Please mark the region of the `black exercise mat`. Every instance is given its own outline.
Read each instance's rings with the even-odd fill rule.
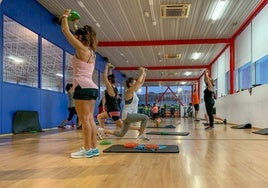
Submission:
[[[159,131],[149,131],[151,132],[147,132],[146,134],[155,135],[165,135],[180,136],[186,136],[190,134],[189,132],[173,132]]]
[[[225,124],[222,122],[217,122],[219,121],[215,122],[213,123],[215,124]],[[204,125],[209,125],[209,123],[203,122]]]
[[[179,147],[176,145],[160,145],[160,149],[154,150],[149,149],[141,150],[134,148],[125,148],[124,145],[113,145],[102,151],[105,153],[179,153]],[[161,148],[162,147],[164,148]]]
[[[13,127],[13,133],[15,134],[29,132],[29,133],[42,132],[42,129],[39,120],[39,116],[38,111],[16,111],[14,115],[12,129]]]
[[[164,126],[148,126],[145,128],[176,128],[176,126],[172,125],[168,125]]]
[[[263,135],[268,135],[268,128],[264,128],[266,129],[262,129],[257,131],[251,132],[253,133]]]
[[[243,124],[235,126],[231,126],[231,128],[236,129],[251,129],[252,125],[249,123],[245,124]]]

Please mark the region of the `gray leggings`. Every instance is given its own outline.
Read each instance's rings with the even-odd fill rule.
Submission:
[[[123,125],[121,129],[120,130],[116,130],[114,133],[115,136],[119,137],[123,137],[129,129],[129,128],[131,124],[131,123],[140,122],[141,120],[141,124],[140,126],[145,128],[148,120],[149,120],[148,116],[144,114],[140,114],[136,113],[130,114],[128,112],[127,117],[124,121],[123,119]]]

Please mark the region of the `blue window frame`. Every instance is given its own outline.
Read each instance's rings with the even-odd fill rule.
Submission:
[[[249,62],[238,69],[238,81],[239,89],[245,90],[246,89],[250,88],[251,86],[251,62]]]
[[[256,74],[256,84],[263,84],[268,83],[268,73],[267,75],[268,69],[268,55],[266,56],[265,56],[259,60],[255,62]]]

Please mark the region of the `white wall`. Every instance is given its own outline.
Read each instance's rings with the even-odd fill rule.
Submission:
[[[251,96],[248,90],[247,90],[220,98],[216,100],[216,107],[217,115],[223,118],[226,118],[228,122],[239,124],[251,123],[253,127],[262,128],[268,128],[268,102],[267,98],[268,88],[268,84],[264,85],[258,86],[252,89],[252,94]],[[203,102],[200,106],[200,109],[198,117],[200,118],[204,118],[205,108]]]
[[[239,124],[251,123],[254,127],[261,128],[268,128],[268,99],[267,95],[268,91],[268,84],[252,88],[252,94],[251,96],[248,90],[226,96],[220,97],[222,92],[225,91],[225,74],[229,69],[230,53],[228,48],[219,58],[212,67],[212,72],[211,74],[213,78],[218,80],[218,98],[216,102],[217,115],[223,118],[226,118],[228,122]],[[262,10],[236,39],[235,42],[235,67],[236,71],[238,68],[251,61],[254,63],[256,61],[268,54],[268,26],[267,22],[268,18],[268,4],[263,10]],[[203,102],[200,106],[200,110],[198,116],[200,118],[204,118],[205,108]],[[201,82],[201,90],[204,89],[203,76]],[[203,98],[203,94],[201,94],[201,98]]]
[[[235,43],[235,65],[236,69],[242,66],[251,61],[252,58],[251,57],[252,52],[251,51],[251,25],[250,23],[243,32],[236,38]]]
[[[262,11],[253,19],[252,24],[252,58],[253,62],[254,62],[259,59],[268,54],[268,22],[267,24],[268,16],[268,5],[266,5]]]

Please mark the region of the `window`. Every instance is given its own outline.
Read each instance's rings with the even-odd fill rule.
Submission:
[[[50,42],[44,39],[42,39],[42,89],[44,89],[63,92],[63,50]]]
[[[268,55],[255,62],[256,72],[256,84],[263,84],[268,83],[268,73],[267,75],[268,69]]]
[[[34,87],[38,87],[38,36],[34,33],[16,22],[8,17],[4,15],[3,34],[3,81],[7,82],[12,83]]]
[[[238,84],[239,88],[237,89],[242,90],[243,90],[247,89],[251,87],[251,62],[249,62],[238,69]]]
[[[149,89],[147,90],[148,94],[148,104],[152,104],[158,101],[159,99],[159,105],[169,104],[179,104],[181,101],[183,104],[187,104],[191,102],[191,86],[152,86],[147,88]],[[146,104],[146,87],[144,87],[146,86],[142,87],[140,91],[138,92],[137,93],[139,97],[139,104]],[[165,95],[164,93],[165,91]]]

